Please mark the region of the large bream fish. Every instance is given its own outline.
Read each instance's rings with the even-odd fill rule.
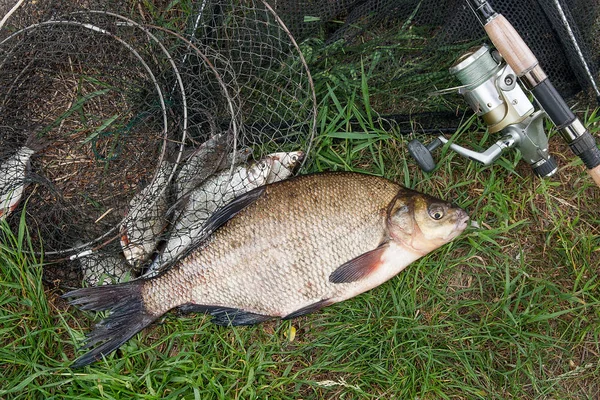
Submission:
[[[384,178],[353,173],[325,173],[302,176],[260,187],[245,194],[217,212],[206,222],[206,232],[213,232],[196,249],[159,276],[122,284],[80,289],[64,294],[84,310],[110,310],[111,314],[96,326],[84,347],[93,349],[75,361],[74,367],[84,366],[112,352],[134,335],[171,309],[178,308],[185,312],[210,313],[214,323],[222,325],[242,325],[258,323],[275,317],[294,318],[355,296],[379,285],[393,277],[414,261],[457,237],[467,227],[468,215],[461,209],[446,202],[402,187]]]

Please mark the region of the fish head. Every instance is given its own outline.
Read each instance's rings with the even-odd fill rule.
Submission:
[[[407,189],[402,189],[388,207],[387,224],[388,232],[392,240],[400,243],[412,251],[424,255],[449,242],[462,233],[467,226],[469,218],[466,212],[461,208],[437,198]]]
[[[273,168],[274,160],[266,156],[265,158],[253,163],[248,167],[247,174],[247,178],[248,182],[252,187],[256,187],[261,186],[267,183],[267,179]]]
[[[249,158],[252,153],[252,149],[248,147],[244,147],[240,149],[229,153],[228,157],[229,161],[229,164],[237,165],[245,163]]]
[[[280,152],[268,154],[266,157],[272,158],[284,167],[293,171],[297,167],[298,167],[305,156],[305,153],[302,151],[295,151],[291,152]]]
[[[27,146],[23,146],[18,150],[17,155],[19,159],[23,159],[28,160],[35,152],[35,150]]]
[[[281,152],[268,154],[265,158],[269,158],[273,160],[273,167],[267,179],[267,183],[272,183],[289,178],[300,165],[305,156],[304,151],[296,151],[292,152]]]

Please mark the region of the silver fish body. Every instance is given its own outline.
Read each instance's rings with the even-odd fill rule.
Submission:
[[[236,166],[242,164],[247,160],[251,153],[250,148],[243,148],[235,151],[231,151],[231,136],[225,133],[212,136],[197,149],[183,160],[175,182],[175,191],[178,195],[178,200],[184,197],[201,185],[208,178],[216,172],[227,169],[231,166]]]
[[[326,173],[298,177],[258,188],[238,198],[215,214],[207,223],[207,230],[213,233],[201,245],[163,274],[153,278],[135,281],[130,284],[78,290],[64,296],[76,298],[71,302],[90,310],[113,310],[111,316],[97,327],[89,337],[86,348],[102,343],[76,361],[75,366],[85,365],[112,351],[142,328],[173,308],[189,311],[211,313],[214,323],[238,325],[258,323],[274,317],[291,318],[315,311],[325,306],[353,297],[390,279],[412,262],[455,238],[466,228],[468,217],[463,210],[443,201],[402,187],[383,178],[353,173]],[[117,327],[115,321],[124,321],[128,320]]]
[[[163,160],[152,182],[132,198],[129,205],[129,211],[120,228],[120,243],[126,259],[131,265],[136,266],[148,259],[155,249],[160,235],[167,225],[166,215],[168,208],[168,185],[173,166],[170,162]]]
[[[0,219],[7,216],[16,209],[23,195],[27,183],[26,178],[30,163],[30,159],[35,152],[32,148],[23,145],[18,151],[11,156],[0,165]]]

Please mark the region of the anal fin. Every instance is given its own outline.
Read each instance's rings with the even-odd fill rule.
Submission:
[[[315,312],[333,303],[332,299],[324,299],[299,309],[287,315],[282,318],[284,320],[296,318],[305,315]]]
[[[376,271],[380,264],[383,253],[389,248],[389,242],[385,242],[375,249],[365,253],[343,264],[330,274],[329,281],[336,284],[353,282],[361,280],[367,277]]]
[[[179,310],[185,313],[203,313],[210,314],[214,318],[210,321],[216,325],[227,326],[252,325],[266,321],[275,318],[272,316],[254,313],[245,311],[241,309],[217,306],[203,305],[188,303],[179,307]]]

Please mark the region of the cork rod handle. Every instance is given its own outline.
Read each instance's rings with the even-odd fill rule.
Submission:
[[[499,14],[486,24],[484,28],[490,39],[507,63],[515,72],[520,77],[532,69],[538,64],[538,60],[518,33],[503,15]]]
[[[596,185],[600,187],[600,165],[594,168],[587,170],[589,175],[590,175],[596,184]]]

